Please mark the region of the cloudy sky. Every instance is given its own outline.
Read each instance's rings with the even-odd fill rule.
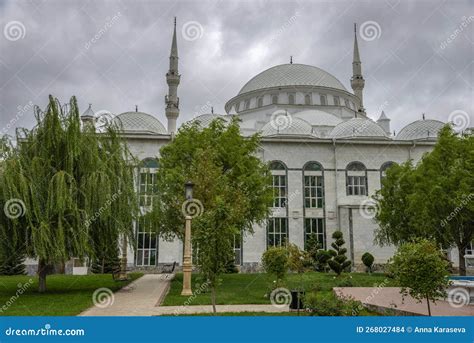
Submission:
[[[474,83],[474,7],[472,1],[399,1],[395,0],[377,1],[231,1],[190,1],[96,0],[92,1],[26,0],[0,0],[0,134],[14,132],[14,126],[33,127],[32,105],[46,106],[48,94],[52,94],[64,102],[76,94],[82,113],[91,102],[95,111],[104,110],[119,113],[136,109],[153,114],[166,125],[164,98],[167,91],[165,76],[168,66],[174,15],[178,18],[178,39],[181,80],[179,90],[181,113],[178,124],[214,107],[215,112],[224,113],[224,105],[254,75],[274,65],[288,63],[291,54],[295,63],[315,65],[333,74],[350,90],[354,21],[368,29],[358,33],[364,75],[366,82],[364,93],[365,106],[370,117],[377,118],[382,108],[392,120],[392,128],[397,130],[426,113],[426,117],[447,121],[450,114],[457,110],[467,114],[472,126],[474,113],[473,87]]]

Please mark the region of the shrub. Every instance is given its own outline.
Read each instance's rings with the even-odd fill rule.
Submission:
[[[366,252],[362,255],[361,259],[363,263],[367,268],[368,273],[369,272],[372,272],[372,267],[374,260],[374,259],[373,255],[368,252]]]
[[[333,233],[332,237],[334,241],[331,245],[334,250],[331,250],[331,254],[334,255],[332,259],[328,261],[330,267],[338,276],[351,265],[351,261],[348,261],[346,255],[347,249],[342,247],[345,243],[342,232],[338,230]]]
[[[271,247],[263,254],[262,258],[262,262],[264,270],[268,273],[276,276],[278,282],[279,281],[285,278],[289,265],[289,257],[288,250],[284,247]]]
[[[305,298],[305,305],[311,316],[357,316],[363,307],[361,303],[352,299],[348,298],[341,299],[335,296],[319,299],[315,293],[309,293]]]
[[[328,261],[334,256],[331,252],[326,250],[320,249],[316,254],[316,270],[318,271],[327,272],[328,270]]]
[[[287,248],[288,254],[288,266],[291,272],[303,273],[305,270],[306,261],[308,260],[308,254],[304,251],[301,250],[297,245],[293,244],[288,244]]]

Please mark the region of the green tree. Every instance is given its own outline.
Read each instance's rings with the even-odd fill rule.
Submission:
[[[285,278],[288,271],[289,265],[289,253],[286,247],[271,247],[265,251],[262,257],[262,264],[265,271],[269,274],[274,275],[277,279],[276,286],[278,287]]]
[[[123,236],[133,239],[132,223],[137,210],[137,203],[133,180],[132,158],[116,127],[108,127],[103,134],[96,134],[95,129],[91,124],[82,127],[76,100],[73,96],[68,106],[61,106],[57,100],[50,96],[48,105],[44,113],[36,106],[35,113],[37,124],[33,130],[20,130],[17,134],[18,145],[4,160],[0,179],[2,204],[11,199],[21,200],[24,205],[24,214],[16,218],[9,218],[9,223],[15,231],[15,237],[24,245],[27,256],[38,259],[39,292],[46,292],[46,277],[54,265],[63,263],[73,257],[81,259],[87,257],[94,258],[93,245],[97,238],[114,233],[115,237]]]
[[[343,237],[343,233],[338,230],[333,233],[332,237],[334,241],[331,245],[334,250],[330,250],[331,254],[333,255],[332,259],[327,261],[330,267],[338,276],[351,265],[351,261],[347,260],[347,256],[346,255],[347,249],[343,247],[345,243]]]
[[[183,240],[184,230],[184,218],[182,206],[185,202],[184,183],[191,179],[195,185],[194,190],[195,205],[201,206],[202,214],[193,219],[192,226],[193,247],[199,247],[197,263],[201,271],[206,277],[209,283],[213,305],[215,310],[216,294],[220,273],[225,272],[228,261],[234,258],[233,247],[234,236],[251,232],[253,223],[263,224],[268,215],[272,198],[271,179],[267,166],[259,160],[256,154],[260,146],[260,137],[256,135],[246,138],[241,136],[237,117],[228,124],[219,119],[215,120],[206,128],[201,128],[198,123],[184,125],[171,143],[160,150],[160,167],[157,174],[157,199],[149,216],[155,228],[163,238],[170,239],[177,237]]]
[[[377,192],[375,198],[379,203],[379,210],[375,216],[380,225],[376,233],[376,239],[381,244],[394,244],[399,245],[418,237],[433,240],[444,248],[457,247],[459,255],[459,267],[461,276],[466,274],[464,255],[465,250],[474,237],[474,166],[474,135],[455,134],[450,126],[446,126],[440,132],[438,141],[432,151],[424,156],[417,166],[413,166],[410,162],[400,166],[394,166],[389,169],[381,190]]]
[[[389,266],[390,271],[398,282],[401,287],[401,292],[404,296],[409,295],[420,302],[423,300],[427,300],[428,313],[431,317],[430,301],[435,302],[438,298],[446,296],[446,289],[449,284],[448,274],[449,264],[436,244],[425,239],[415,242],[402,244],[393,258],[392,262]]]
[[[372,271],[372,267],[374,260],[374,256],[368,252],[366,252],[362,255],[361,259],[363,263],[367,268],[367,270],[370,274]]]

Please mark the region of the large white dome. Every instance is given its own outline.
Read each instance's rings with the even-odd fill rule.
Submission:
[[[167,134],[167,131],[163,125],[158,119],[151,115],[146,113],[140,112],[126,112],[119,115],[113,119],[113,123],[117,124],[125,132],[141,133],[156,134]]]
[[[294,86],[316,86],[332,88],[347,91],[343,84],[335,77],[329,73],[317,67],[301,64],[282,64],[268,69],[255,76],[243,86],[239,93],[239,95],[257,90],[275,87]]]
[[[418,120],[407,125],[400,131],[396,137],[396,139],[401,140],[407,140],[430,139],[436,139],[438,134],[438,133],[445,124],[441,121],[428,119],[429,120]]]
[[[377,124],[370,119],[360,118],[353,118],[338,125],[332,130],[329,136],[332,138],[365,138],[365,137],[373,139],[374,138],[379,138],[388,139],[388,138],[384,130]]]

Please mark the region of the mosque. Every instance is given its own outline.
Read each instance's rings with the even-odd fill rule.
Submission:
[[[382,111],[376,122],[369,118],[364,107],[364,80],[357,38],[355,30],[352,67],[353,73],[350,79],[351,91],[339,80],[328,72],[315,66],[293,63],[274,66],[251,78],[234,97],[227,101],[224,115],[213,113],[203,114],[192,119],[204,128],[217,117],[227,121],[233,116],[241,118],[241,135],[248,136],[260,132],[262,136],[259,157],[270,165],[273,177],[274,199],[270,217],[265,226],[254,226],[254,234],[234,238],[235,263],[241,271],[250,272],[258,270],[263,252],[269,247],[288,241],[303,248],[310,234],[316,234],[325,247],[329,247],[332,241],[331,235],[337,228],[343,232],[349,257],[355,270],[362,267],[361,257],[366,251],[374,255],[376,265],[383,265],[394,254],[394,247],[380,247],[374,243],[374,231],[377,227],[371,211],[367,210],[372,195],[379,189],[387,168],[394,163],[402,163],[410,159],[416,161],[433,148],[439,131],[446,123],[424,118],[410,123],[395,135],[391,130],[389,117]],[[119,114],[112,120],[120,122],[131,152],[144,163],[136,182],[141,205],[145,210],[151,206],[160,148],[171,141],[177,129],[176,123],[180,113],[179,92],[180,80],[178,50],[175,21],[171,47],[169,70],[165,76],[169,89],[165,99],[166,126],[153,115],[137,111]],[[128,251],[128,263],[130,268],[152,272],[174,261],[181,265],[183,249],[181,240],[166,241],[152,234],[145,223],[139,220],[136,224],[137,245]],[[82,116],[83,121],[96,120],[97,115],[90,107]],[[457,251],[447,252],[456,266]]]

